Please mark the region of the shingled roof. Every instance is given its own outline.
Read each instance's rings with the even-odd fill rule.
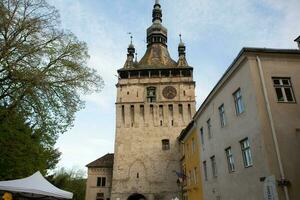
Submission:
[[[114,155],[113,153],[109,153],[105,155],[90,163],[85,166],[89,168],[100,167],[111,168],[113,167],[114,159]]]

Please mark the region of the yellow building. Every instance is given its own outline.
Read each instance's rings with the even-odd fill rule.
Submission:
[[[183,180],[181,183],[182,187],[183,199],[186,200],[202,200],[203,196],[202,183],[200,163],[200,140],[198,131],[195,125],[194,126],[194,121],[191,121],[189,125],[182,131],[178,139],[180,143],[182,156],[181,161],[182,171],[184,175]]]

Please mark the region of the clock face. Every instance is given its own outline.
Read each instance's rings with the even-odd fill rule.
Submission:
[[[163,89],[162,93],[165,98],[169,99],[173,99],[177,94],[177,93],[176,89],[172,86],[167,86]]]

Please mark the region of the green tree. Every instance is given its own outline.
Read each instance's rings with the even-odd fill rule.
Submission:
[[[76,200],[84,200],[85,198],[86,184],[86,180],[84,177],[84,173],[82,170],[78,169],[67,170],[63,168],[62,168],[58,170],[52,176],[48,178],[51,183],[60,188],[71,192],[73,193],[73,199]]]
[[[16,112],[21,113],[31,129],[36,129],[49,135],[54,138],[60,133],[65,132],[67,128],[71,126],[74,119],[74,114],[83,107],[82,94],[101,90],[103,83],[102,78],[95,73],[97,72],[87,66],[87,59],[89,58],[87,46],[84,42],[79,41],[71,32],[63,31],[60,27],[58,11],[44,0],[0,0],[0,106],[5,108],[7,112]]]
[[[31,175],[38,170],[45,175],[48,169],[53,169],[59,160],[60,154],[58,150],[53,148],[54,143],[55,141],[50,137],[48,137],[37,130],[32,130],[25,121],[23,117],[15,113],[10,112],[9,114],[1,108],[0,111],[0,180],[8,180],[22,178]]]

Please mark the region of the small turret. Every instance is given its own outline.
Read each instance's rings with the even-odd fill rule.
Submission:
[[[134,60],[135,48],[133,44],[132,39],[134,37],[130,36],[131,41],[127,49],[127,59],[124,65],[124,68],[133,68],[134,66]]]
[[[178,47],[179,61],[178,59],[177,66],[180,67],[187,67],[188,65],[186,58],[186,47],[182,40],[182,36],[180,33],[179,38],[180,36],[180,41]]]

